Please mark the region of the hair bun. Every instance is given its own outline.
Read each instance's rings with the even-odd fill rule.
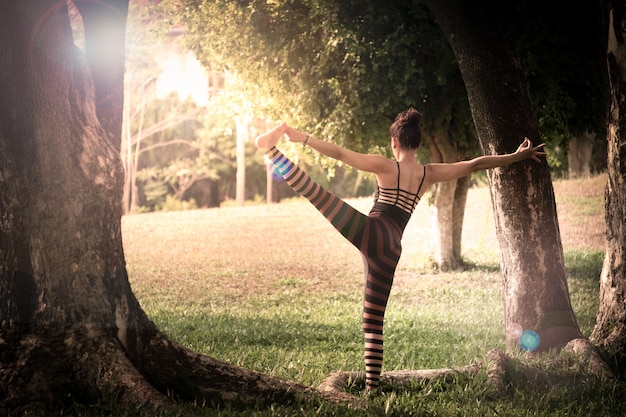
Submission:
[[[410,108],[398,114],[395,120],[389,128],[390,136],[397,139],[400,143],[400,146],[409,149],[415,149],[419,147],[421,142],[421,123],[422,117],[421,113],[411,106]]]
[[[404,115],[405,117],[405,122],[410,125],[419,126],[421,122],[422,117],[421,113],[412,107],[410,107],[410,108],[406,110]]]

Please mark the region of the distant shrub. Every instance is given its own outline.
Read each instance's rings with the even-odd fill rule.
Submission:
[[[198,207],[195,199],[191,199],[187,201],[182,201],[177,199],[171,195],[167,195],[164,202],[158,204],[155,211],[181,211],[197,209]]]

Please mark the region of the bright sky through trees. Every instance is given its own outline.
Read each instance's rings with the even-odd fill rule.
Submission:
[[[209,99],[208,94],[208,76],[205,69],[190,50],[186,54],[182,51],[171,51],[159,62],[162,72],[158,77],[156,86],[158,98],[162,99],[168,96],[171,92],[176,92],[182,101],[191,98],[199,107],[206,107]]]

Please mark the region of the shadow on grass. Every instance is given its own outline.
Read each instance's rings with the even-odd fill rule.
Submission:
[[[598,281],[602,269],[604,255],[603,251],[594,250],[590,251],[576,250],[565,250],[564,255],[566,275],[571,278]],[[462,271],[495,272],[500,271],[500,265],[495,262],[482,262],[469,259],[463,259]]]
[[[500,264],[496,262],[479,262],[469,259],[462,259],[462,270],[472,272],[483,272],[492,273],[500,271]]]

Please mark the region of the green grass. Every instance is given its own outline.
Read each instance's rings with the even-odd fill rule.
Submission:
[[[124,217],[124,241],[131,283],[145,311],[166,334],[192,349],[247,368],[316,387],[330,372],[363,370],[360,318],[362,298],[362,263],[356,250],[344,241],[307,202],[297,201],[286,204],[237,207],[176,213],[156,213]],[[498,254],[488,193],[485,188],[471,189],[467,209],[473,220],[465,225],[463,241],[464,255],[470,267],[467,271],[435,274],[429,261],[431,208],[421,204],[409,224],[403,242],[404,250],[390,299],[385,322],[385,371],[463,366],[481,359],[492,348],[504,349],[504,331]],[[234,410],[208,405],[202,409],[203,415],[218,416],[364,415],[471,416],[608,416],[626,414],[626,408],[614,387],[591,381],[582,381],[541,392],[520,385],[499,398],[490,397],[485,387],[485,374],[472,378],[458,376],[455,381],[416,384],[412,390],[388,391],[367,399],[368,410],[353,411],[324,404],[303,403]],[[575,236],[584,221],[584,229],[602,234],[602,213],[588,208],[594,197],[570,198],[558,202],[572,304],[583,333],[589,335],[594,325],[598,304],[598,282],[603,256],[602,247],[575,246]],[[350,202],[365,212],[371,201],[364,199]]]

